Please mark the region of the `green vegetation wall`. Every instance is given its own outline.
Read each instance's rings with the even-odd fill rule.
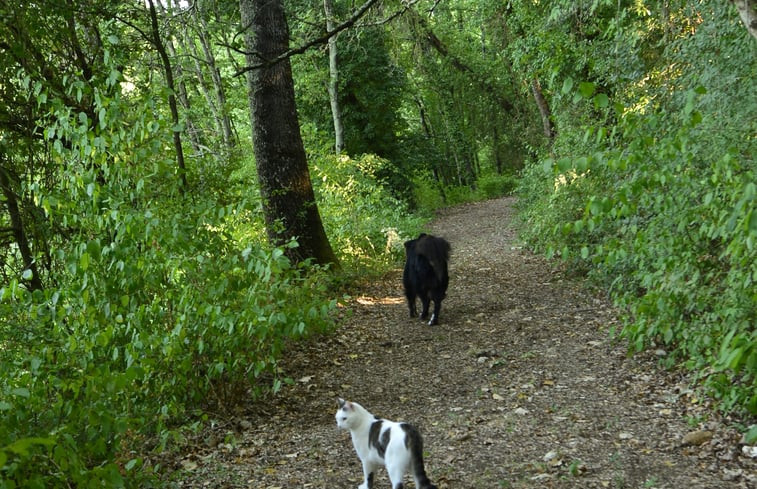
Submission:
[[[622,333],[636,350],[651,348],[666,350],[665,363],[692,368],[723,409],[757,413],[757,138],[757,90],[757,42],[740,23],[736,10],[728,2],[648,2],[556,3],[537,16],[532,6],[519,4],[517,19],[520,30],[538,29],[545,33],[539,40],[523,39],[521,52],[529,54],[525,66],[545,75],[558,136],[525,169],[520,190],[524,238],[536,249],[570,262],[606,287],[626,315]],[[547,57],[536,55],[537,44],[556,43],[560,49]]]

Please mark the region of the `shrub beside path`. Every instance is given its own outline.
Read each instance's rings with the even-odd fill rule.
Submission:
[[[440,489],[537,488],[619,488],[720,489],[757,487],[757,459],[750,457],[730,419],[720,418],[692,388],[684,374],[660,370],[656,360],[664,350],[629,357],[624,341],[611,339],[610,331],[619,327],[616,310],[607,302],[553,264],[520,248],[512,224],[514,199],[505,198],[451,208],[440,214],[428,231],[446,238],[453,245],[448,296],[443,305],[440,325],[432,327],[407,317],[399,269],[354,291],[336,333],[295,345],[281,364],[283,373],[296,381],[274,396],[219,417],[220,422],[186,443],[186,449],[160,461],[176,470],[168,478],[173,487],[214,488],[355,488],[363,475],[347,433],[337,431],[334,421],[337,395],[359,402],[378,416],[416,423],[425,437],[427,472]],[[376,479],[376,488],[390,487],[384,471]]]

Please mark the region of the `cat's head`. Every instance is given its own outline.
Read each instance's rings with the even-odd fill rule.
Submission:
[[[367,413],[358,403],[347,401],[339,397],[337,401],[338,409],[335,415],[336,422],[339,428],[351,430],[358,426],[363,418]]]

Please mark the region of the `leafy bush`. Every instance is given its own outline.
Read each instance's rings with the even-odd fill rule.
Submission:
[[[724,148],[718,156],[707,149],[700,126],[716,124],[694,109],[695,92],[690,92],[687,103],[679,117],[625,115],[618,124],[623,136],[608,142],[607,149],[589,155],[530,165],[522,184],[524,216],[529,221],[522,235],[538,248],[571,261],[608,287],[617,301],[630,312],[623,332],[635,350],[662,344],[671,350],[668,363],[680,360],[700,373],[725,410],[742,409],[757,413],[757,337],[753,326],[757,317],[757,297],[753,281],[757,270],[757,195],[755,163],[735,147]]]
[[[581,83],[575,91],[573,111],[598,112],[595,125],[565,126],[555,145],[556,157],[529,164],[523,174],[519,192],[524,223],[522,236],[535,248],[570,261],[573,269],[585,270],[608,290],[627,314],[622,334],[629,339],[632,350],[663,346],[669,353],[664,361],[669,365],[680,364],[694,370],[725,411],[757,412],[757,295],[754,281],[757,276],[757,174],[755,133],[757,126],[750,108],[757,104],[754,92],[737,88],[754,73],[754,62],[743,42],[745,33],[724,7],[713,8],[694,35],[678,39],[667,47],[667,59],[678,61],[678,73],[653,72],[647,85],[640,83],[623,91],[627,104],[598,100],[591,83]],[[702,46],[716,42],[724,50],[718,58],[701,59]]]
[[[403,242],[417,232],[421,224],[421,219],[410,214],[407,204],[390,195],[377,175],[389,164],[385,159],[367,153],[356,160],[346,156],[323,155],[315,160],[312,176],[325,226],[333,247],[348,269],[361,274],[371,270],[378,271],[385,269],[387,265],[395,263],[399,256],[404,256]]]
[[[0,357],[2,403],[0,407],[0,447],[4,447],[3,478],[32,486],[53,487],[68,480],[83,484],[105,478],[113,488],[121,485],[121,469],[137,469],[142,462],[121,451],[130,437],[168,433],[169,428],[196,407],[219,407],[253,389],[253,395],[280,386],[281,379],[275,377],[277,360],[286,341],[328,327],[334,302],[327,298],[324,282],[315,269],[306,274],[291,265],[281,249],[266,250],[255,243],[239,249],[221,233],[225,212],[233,216],[235,209],[209,209],[178,218],[173,209],[164,214],[145,213],[118,216],[132,225],[110,243],[98,238],[59,251],[68,275],[57,287],[32,295],[14,283],[1,289],[4,343]],[[188,233],[194,218],[201,225]]]
[[[283,380],[276,364],[287,341],[329,328],[334,306],[322,271],[308,265],[294,266],[280,249],[270,249],[247,229],[256,222],[257,206],[243,202],[227,206],[213,198],[229,194],[205,190],[221,180],[200,182],[203,193],[180,195],[170,155],[166,156],[160,141],[170,140],[170,126],[152,118],[150,111],[130,107],[140,101],[101,98],[100,124],[93,129],[84,116],[40,95],[51,105],[44,135],[50,146],[50,171],[65,177],[59,184],[47,187],[42,179],[22,183],[38,204],[40,219],[58,232],[49,238],[50,276],[43,290],[30,291],[21,280],[12,280],[0,288],[0,487],[149,487],[152,468],[132,451],[148,443],[159,448],[168,442],[172,429],[197,410],[220,407],[240,397],[278,390]],[[129,163],[137,156],[152,163],[151,171]]]
[[[498,174],[490,172],[479,176],[474,189],[467,185],[457,186],[446,186],[440,187],[438,183],[434,182],[429,175],[419,176],[414,182],[414,189],[415,200],[421,214],[429,215],[435,210],[448,206],[494,198],[512,194],[517,186],[517,178],[512,174]]]

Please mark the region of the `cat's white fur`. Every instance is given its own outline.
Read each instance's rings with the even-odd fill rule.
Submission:
[[[335,416],[337,424],[340,428],[349,430],[354,447],[363,465],[364,480],[358,489],[371,489],[375,472],[381,465],[386,467],[393,489],[401,489],[403,478],[409,468],[413,473],[416,489],[437,489],[429,481],[423,468],[422,451],[422,442],[416,430],[405,423],[395,422],[377,418],[358,403],[338,399],[339,408]],[[375,431],[371,437],[371,428],[376,422],[380,422],[380,430],[374,428]],[[413,443],[417,443],[416,454],[412,448]],[[388,435],[388,442],[385,446],[382,442]],[[406,437],[414,437],[417,439],[412,442]]]

